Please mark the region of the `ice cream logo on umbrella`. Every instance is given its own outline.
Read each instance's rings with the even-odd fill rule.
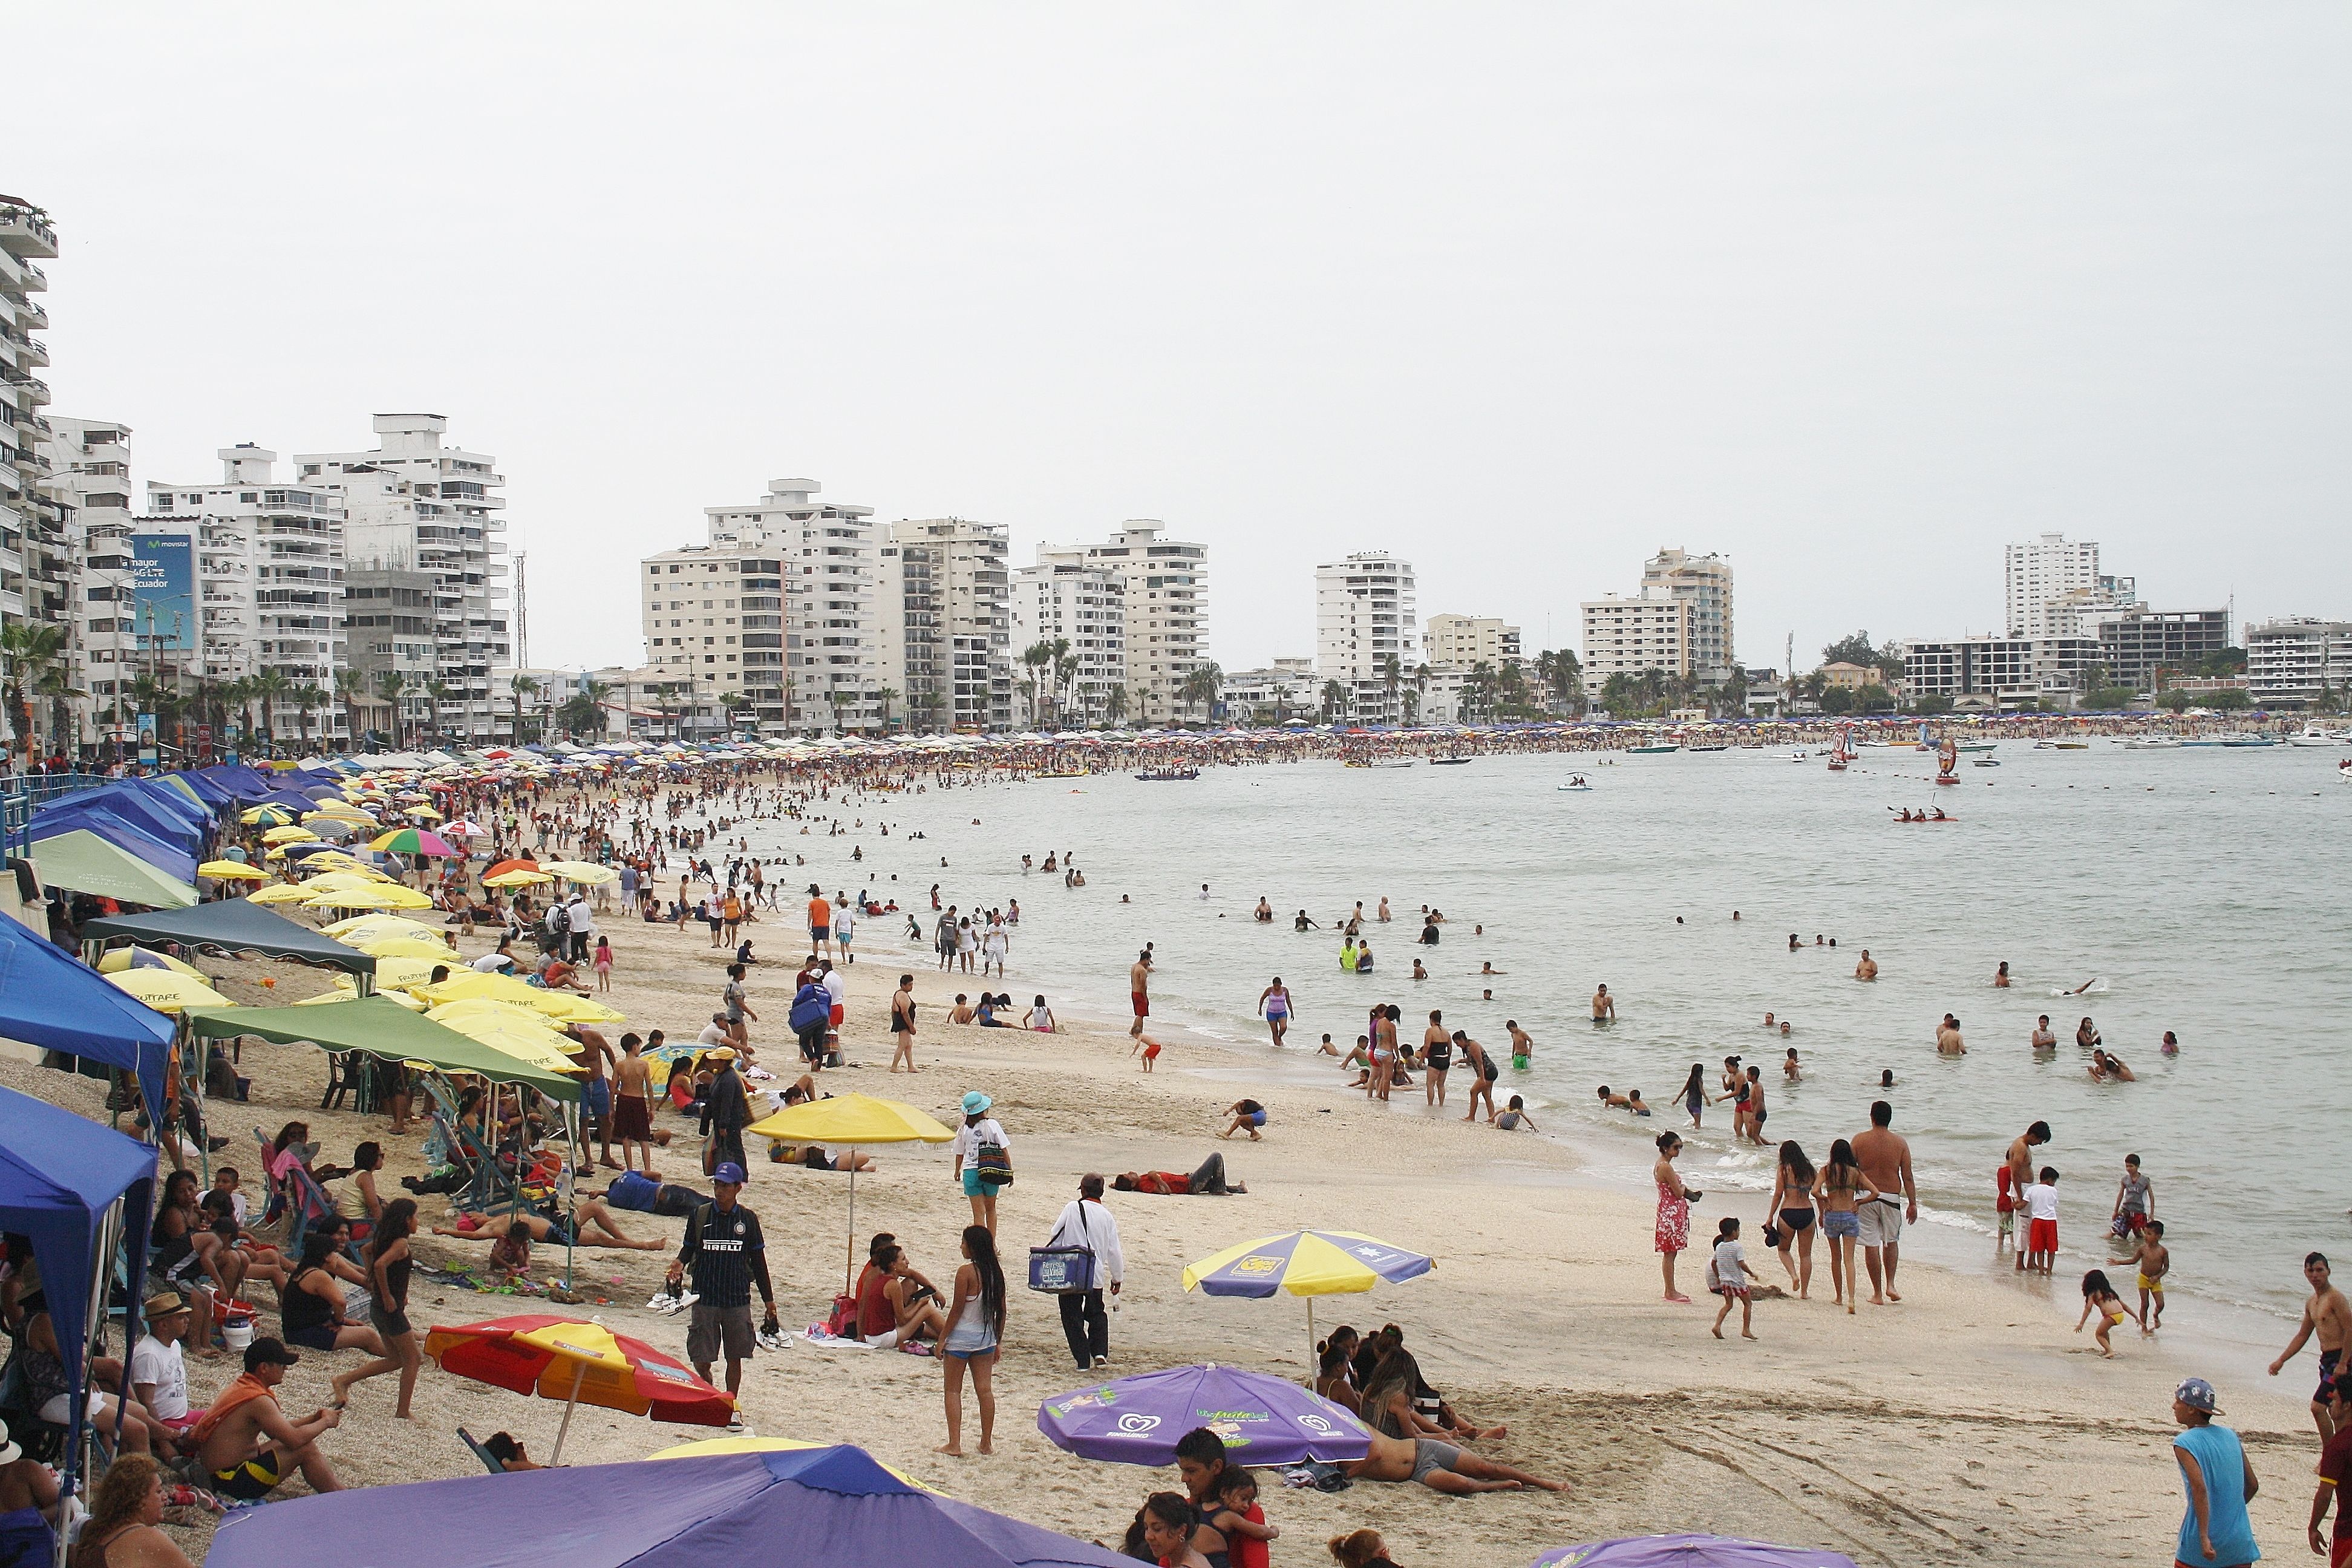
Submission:
[[[1115,1427],[1121,1433],[1137,1436],[1148,1434],[1160,1425],[1161,1417],[1146,1413],[1128,1412],[1118,1415]]]
[[[1319,1435],[1327,1436],[1334,1434],[1338,1429],[1322,1415],[1310,1412],[1299,1414],[1296,1418],[1299,1425]]]
[[[1281,1268],[1284,1261],[1281,1258],[1259,1254],[1247,1257],[1235,1263],[1231,1270],[1234,1274],[1254,1276],[1276,1273]]]

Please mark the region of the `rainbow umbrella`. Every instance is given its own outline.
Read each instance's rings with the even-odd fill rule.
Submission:
[[[298,813],[280,805],[267,805],[247,809],[240,814],[240,820],[245,826],[272,828],[293,825],[298,819]]]
[[[1279,1290],[1307,1298],[1309,1346],[1314,1343],[1313,1298],[1319,1295],[1367,1292],[1381,1282],[1399,1282],[1426,1273],[1435,1266],[1432,1258],[1357,1233],[1304,1230],[1265,1237],[1233,1247],[1188,1266],[1182,1272],[1183,1288],[1214,1296],[1270,1297]],[[1316,1359],[1309,1353],[1310,1380]]]
[[[549,1462],[558,1462],[572,1412],[582,1403],[670,1423],[725,1426],[734,1415],[735,1403],[726,1393],[699,1379],[681,1363],[641,1341],[614,1334],[602,1324],[545,1315],[524,1315],[429,1331],[423,1349],[445,1372],[516,1392],[565,1401],[564,1415]]]
[[[398,829],[383,834],[371,841],[371,847],[376,851],[446,858],[451,858],[459,854],[438,835],[428,830],[413,828]]]

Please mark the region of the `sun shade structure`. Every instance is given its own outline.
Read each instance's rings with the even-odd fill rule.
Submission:
[[[734,1415],[735,1402],[724,1392],[697,1377],[685,1364],[637,1339],[615,1335],[600,1323],[545,1315],[524,1315],[429,1331],[423,1351],[447,1373],[515,1392],[564,1402],[564,1416],[548,1463],[558,1463],[573,1409],[581,1403],[670,1423],[725,1426]]]
[[[1175,1444],[1188,1432],[1202,1426],[1216,1433],[1239,1464],[1287,1465],[1309,1459],[1339,1464],[1361,1459],[1370,1449],[1370,1435],[1359,1419],[1342,1407],[1286,1380],[1212,1363],[1181,1367],[1096,1384],[1046,1401],[1038,1408],[1037,1427],[1055,1446],[1084,1458],[1155,1467],[1175,1464]]]
[[[459,855],[441,837],[431,832],[412,827],[397,829],[383,834],[371,840],[369,847],[376,851],[441,858],[450,858]]]
[[[222,1526],[206,1558],[206,1568],[279,1568],[317,1556],[320,1541],[334,1541],[338,1568],[405,1568],[424,1558],[443,1568],[712,1568],[716,1564],[786,1564],[793,1568],[873,1568],[901,1564],[937,1568],[1135,1568],[1116,1553],[899,1480],[859,1447],[843,1447],[543,1470],[334,1492],[241,1511]]]
[[[322,933],[278,915],[247,900],[228,900],[143,915],[107,917],[85,924],[84,936],[96,941],[122,936],[145,946],[164,943],[230,953],[252,952],[346,970],[356,974],[373,974],[374,959]]]
[[[829,1443],[745,1434],[740,1436],[699,1440],[674,1446],[646,1456],[648,1460],[662,1461],[737,1454],[800,1452],[840,1447]],[[897,1468],[885,1465],[883,1468],[895,1478],[920,1489],[932,1490]]]
[[[160,1113],[173,1029],[166,1020],[115,988],[105,978],[11,919],[0,918],[0,1037],[135,1071],[152,1117]]]
[[[217,879],[267,881],[269,874],[247,863],[231,860],[215,860],[205,862],[197,868],[197,876]]]
[[[937,1142],[951,1141],[956,1134],[918,1109],[901,1102],[855,1094],[803,1102],[777,1111],[745,1129],[745,1134],[846,1147],[912,1142]],[[849,1252],[846,1290],[854,1294],[857,1256],[855,1199],[856,1171],[848,1172],[848,1219]]]
[[[184,908],[197,902],[195,889],[89,830],[79,828],[32,842],[29,852],[44,885],[114,899],[121,902],[158,908]]]
[[[1672,1534],[1628,1538],[1559,1548],[1538,1558],[1530,1568],[1855,1568],[1853,1558],[1826,1549],[1792,1547],[1738,1539],[1688,1534]]]
[[[205,981],[167,969],[131,967],[107,973],[107,982],[158,1013],[174,1014],[189,1006],[231,1005],[230,998],[213,989]]]
[[[1187,1267],[1182,1273],[1183,1289],[1214,1296],[1270,1297],[1279,1290],[1307,1298],[1308,1368],[1316,1366],[1313,1299],[1318,1295],[1367,1292],[1383,1281],[1399,1282],[1430,1271],[1434,1260],[1357,1233],[1309,1230],[1265,1237],[1227,1249]]]
[[[199,857],[178,839],[167,838],[99,807],[58,809],[53,806],[34,816],[26,831],[27,843],[55,837],[77,829],[86,830],[140,858],[174,880],[188,881],[194,879]]]
[[[358,1051],[389,1061],[425,1061],[439,1070],[474,1073],[495,1081],[522,1083],[563,1101],[577,1101],[582,1094],[578,1082],[560,1072],[533,1066],[509,1054],[484,1045],[410,1011],[386,996],[364,996],[295,1008],[241,1007],[192,1008],[184,1016],[199,1038],[228,1038],[245,1035],[282,1044],[310,1043],[331,1051]]]

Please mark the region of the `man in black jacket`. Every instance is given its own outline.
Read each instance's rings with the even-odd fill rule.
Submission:
[[[713,1171],[722,1163],[746,1164],[742,1137],[750,1118],[747,1093],[736,1066],[736,1051],[730,1047],[719,1047],[706,1055],[719,1065],[705,1099],[698,1130],[707,1139],[706,1166]]]

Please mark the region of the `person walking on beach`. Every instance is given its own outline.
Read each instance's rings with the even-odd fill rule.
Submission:
[[[2336,1426],[2336,1435],[2324,1446],[2316,1488],[2307,1526],[2307,1542],[2315,1555],[2325,1554],[2331,1568],[2344,1568],[2352,1563],[2352,1498],[2345,1494],[2352,1486],[2352,1380],[2338,1378],[2329,1405]],[[2321,1534],[2331,1499],[2336,1504],[2336,1518],[2332,1542],[2324,1542]]]
[[[1132,1037],[1140,1037],[1149,1013],[1148,987],[1151,963],[1150,951],[1139,952],[1138,960],[1130,966],[1130,982],[1131,1002],[1134,1020],[1129,1032]]]
[[[911,989],[913,976],[909,973],[902,973],[898,987],[891,998],[890,1027],[895,1040],[894,1053],[888,1070],[893,1073],[899,1071],[902,1060],[908,1073],[919,1071],[914,1059],[916,1003]]]
[[[1907,1142],[1891,1131],[1893,1106],[1883,1100],[1871,1105],[1871,1127],[1852,1140],[1853,1153],[1877,1195],[1860,1208],[1860,1239],[1874,1288],[1873,1305],[1901,1301],[1895,1286],[1901,1230],[1905,1223],[1916,1223],[1917,1215],[1916,1191]]]
[[[2306,1256],[2304,1273],[2314,1292],[2303,1312],[2299,1326],[2285,1350],[2269,1366],[2269,1374],[2275,1377],[2315,1333],[2319,1342],[2318,1383],[2310,1406],[2324,1445],[2337,1432],[2329,1401],[2333,1390],[2347,1374],[2343,1363],[2347,1340],[2352,1340],[2352,1306],[2340,1289],[2333,1286],[2331,1264],[2325,1255],[2315,1251]]]
[[[1108,1320],[1104,1295],[1118,1297],[1123,1284],[1124,1258],[1116,1218],[1104,1204],[1105,1178],[1097,1173],[1083,1176],[1076,1197],[1066,1205],[1045,1245],[1049,1248],[1077,1247],[1086,1250],[1087,1289],[1059,1295],[1061,1323],[1077,1370],[1084,1371],[1108,1365]]]
[[[1815,1210],[1812,1190],[1817,1173],[1798,1142],[1790,1140],[1780,1145],[1774,1190],[1768,1205],[1779,1230],[1778,1254],[1801,1300],[1809,1299]],[[1793,1246],[1798,1258],[1790,1258]]]
[[[1278,1048],[1282,1046],[1288,1028],[1291,1007],[1290,996],[1280,976],[1276,976],[1260,995],[1258,1009],[1268,1024],[1273,1045]]]
[[[1723,1339],[1723,1325],[1736,1300],[1742,1311],[1741,1336],[1755,1340],[1752,1331],[1752,1292],[1745,1264],[1744,1248],[1739,1240],[1740,1222],[1735,1215],[1722,1217],[1710,1262],[1711,1290],[1722,1298],[1722,1304],[1712,1328],[1713,1337]]]
[[[1705,1090],[1703,1082],[1705,1068],[1703,1063],[1693,1063],[1689,1077],[1680,1096],[1680,1101],[1691,1119],[1695,1130],[1701,1127],[1703,1109],[1710,1098]]]
[[[808,902],[806,908],[807,925],[813,952],[830,958],[835,955],[831,940],[834,913],[831,902],[824,896],[819,884],[811,883],[808,888]]]
[[[1456,1030],[1452,1037],[1453,1044],[1462,1053],[1465,1066],[1473,1072],[1466,1121],[1475,1121],[1479,1103],[1484,1099],[1488,1121],[1495,1121],[1497,1113],[1494,1097],[1495,1086],[1499,1077],[1499,1069],[1490,1052],[1464,1031]]]
[[[682,1242],[665,1276],[668,1284],[681,1283],[690,1265],[697,1299],[690,1309],[686,1353],[705,1383],[710,1383],[716,1363],[724,1353],[727,1392],[732,1396],[740,1393],[743,1363],[754,1353],[757,1339],[750,1310],[751,1290],[756,1282],[764,1305],[767,1325],[772,1325],[777,1315],[759,1217],[738,1201],[748,1173],[740,1164],[730,1161],[719,1165],[713,1173],[713,1201],[697,1207],[688,1218]],[[742,1418],[739,1408],[731,1426],[740,1431]]]
[[[1853,1316],[1858,1298],[1854,1255],[1860,1234],[1860,1206],[1881,1196],[1859,1168],[1851,1144],[1844,1139],[1834,1140],[1813,1192],[1820,1209],[1822,1233],[1830,1247],[1834,1305],[1843,1304]]]
[[[2003,1167],[1996,1173],[1997,1254],[2001,1239],[2008,1238],[2016,1251],[2018,1271],[2024,1270],[2027,1250],[2016,1236],[2019,1214],[2022,1206],[2022,1193],[2033,1181],[2032,1151],[2051,1142],[2052,1132],[2047,1121],[2036,1121],[2009,1146]]]
[[[1685,1187],[1673,1163],[1685,1147],[1678,1133],[1660,1133],[1655,1142],[1661,1153],[1654,1165],[1654,1177],[1657,1189],[1657,1208],[1654,1229],[1654,1249],[1661,1255],[1664,1300],[1687,1305],[1691,1299],[1677,1290],[1675,1277],[1677,1256],[1688,1247],[1690,1204],[1700,1194]]]
[[[954,1174],[971,1203],[972,1224],[994,1235],[996,1194],[1011,1179],[1008,1141],[1002,1126],[987,1114],[993,1103],[990,1096],[973,1089],[961,1098],[963,1119],[953,1143]]]
[[[976,1223],[964,1230],[960,1247],[965,1259],[954,1278],[952,1303],[947,1314],[948,1330],[939,1347],[944,1373],[944,1398],[948,1441],[936,1451],[961,1458],[962,1382],[969,1370],[979,1407],[981,1430],[978,1453],[992,1454],[994,1405],[992,1377],[1006,1316],[1006,1286],[991,1229]]]
[[[2176,1546],[2176,1563],[2204,1568],[2243,1568],[2261,1558],[2246,1508],[2260,1486],[2237,1433],[2213,1420],[2219,1414],[2215,1391],[2207,1380],[2192,1377],[2177,1385],[2171,1413],[2182,1430],[2171,1445],[2186,1494],[2186,1507]]]

